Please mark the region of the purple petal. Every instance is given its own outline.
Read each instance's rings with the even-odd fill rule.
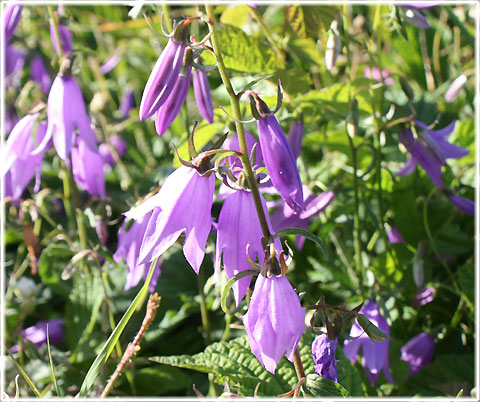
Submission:
[[[329,339],[327,334],[321,334],[315,338],[312,344],[312,353],[315,366],[315,373],[331,381],[338,382],[338,377],[336,365],[335,353],[338,341]]]
[[[475,202],[466,198],[456,195],[452,195],[448,197],[450,198],[449,199],[454,206],[459,210],[462,212],[471,216],[475,216]]]
[[[195,98],[197,106],[203,118],[210,123],[214,122],[213,121],[213,104],[211,96],[210,88],[207,75],[205,71],[194,69],[193,72],[193,85]]]
[[[302,143],[304,130],[304,126],[303,122],[293,122],[290,129],[288,136],[288,141],[295,159],[299,157],[301,150]]]
[[[398,230],[394,227],[391,227],[387,232],[387,236],[389,240],[389,242],[393,244],[400,243],[405,244],[405,241],[403,237]]]
[[[80,140],[78,146],[72,149],[72,169],[75,182],[78,183],[81,188],[93,196],[106,200],[105,182],[103,168],[103,160],[98,151],[92,151],[83,140]]]
[[[406,176],[411,174],[415,170],[417,163],[415,159],[411,157],[406,162],[404,166],[394,174],[395,177],[400,176]]]
[[[5,45],[9,45],[8,44],[18,24],[21,14],[24,5],[17,4],[13,1],[6,3],[3,13],[3,24],[5,39]]]
[[[127,89],[124,94],[121,103],[119,107],[120,113],[123,119],[124,119],[128,118],[130,110],[135,106],[135,97],[134,93],[131,89]]]
[[[113,70],[118,64],[121,60],[121,58],[120,54],[116,53],[115,53],[107,59],[100,67],[100,72],[101,70],[102,74],[106,74]]]
[[[460,92],[464,87],[467,81],[467,79],[465,75],[462,74],[454,80],[448,88],[445,94],[445,100],[448,104],[449,103],[453,102],[458,96]]]
[[[425,17],[420,13],[414,9],[410,8],[406,8],[404,15],[406,20],[412,24],[418,27],[426,29],[430,28],[430,26]]]
[[[408,363],[410,367],[410,371],[409,375],[411,376],[417,373],[421,369],[431,362],[434,352],[435,345],[432,337],[424,332],[409,340],[401,349],[401,355],[400,359]]]
[[[50,87],[51,83],[51,78],[49,73],[45,66],[44,62],[40,56],[35,56],[31,62],[31,72],[32,80],[38,83],[42,92],[47,93]]]
[[[60,24],[59,23],[58,28],[60,39],[60,43],[62,48],[62,52],[64,55],[68,52],[73,51],[73,45],[70,32],[69,32],[68,28]],[[55,50],[57,54],[59,53],[58,44],[55,32],[54,26],[50,24],[50,33],[52,42]]]

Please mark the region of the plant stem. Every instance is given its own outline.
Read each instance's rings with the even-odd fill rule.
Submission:
[[[211,40],[213,48],[221,78],[227,90],[235,119],[235,124],[239,141],[240,149],[242,154],[241,158],[254,201],[257,212],[264,237],[270,240],[271,236],[265,215],[258,187],[252,167],[250,163],[243,124],[238,121],[242,119],[240,109],[240,105],[228,75],[223,59],[216,31],[216,21],[212,4],[206,4],[205,7],[210,23],[209,28],[212,33]]]
[[[170,16],[170,11],[169,7],[167,3],[163,2],[162,6],[163,12],[168,30],[171,32],[172,32],[173,28],[172,22]]]
[[[55,39],[57,43],[58,51],[60,59],[63,55],[63,51],[61,42],[60,37],[60,35],[58,27],[57,20],[54,14],[54,12],[52,6],[48,5],[47,7],[50,18],[51,18],[54,29],[55,35]]]
[[[306,375],[304,369],[299,351],[297,346],[294,353],[293,360],[293,361],[296,373],[299,380],[301,380],[306,377]]]

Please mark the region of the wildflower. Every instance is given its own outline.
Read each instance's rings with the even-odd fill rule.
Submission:
[[[247,151],[250,153],[254,145],[256,145],[255,160],[255,166],[259,167],[263,166],[263,160],[260,145],[254,135],[249,132],[250,131],[245,130],[244,133],[245,138],[247,147]],[[240,152],[240,148],[238,136],[235,132],[232,137],[227,138],[223,144],[222,149],[236,151]],[[232,168],[233,169],[242,167],[241,162],[238,157],[232,155],[228,157],[229,162]]]
[[[135,97],[134,93],[131,89],[127,89],[124,94],[120,105],[119,108],[120,113],[123,119],[127,119],[129,115],[130,110],[135,106]]]
[[[122,157],[125,153],[127,148],[127,144],[120,135],[116,134],[109,137],[109,145],[115,149],[119,157]],[[103,159],[103,163],[108,165],[112,167],[115,163],[115,160],[111,152],[109,147],[106,143],[102,143],[99,147],[99,152]]]
[[[101,70],[102,74],[106,74],[113,70],[118,64],[120,62],[121,58],[120,54],[116,53],[115,53],[107,59],[100,67],[100,72]]]
[[[331,340],[329,339],[327,334],[321,334],[315,338],[312,344],[312,353],[315,366],[315,373],[331,381],[338,382],[338,377],[336,365],[337,361],[335,358],[335,353],[338,343],[337,339]]]
[[[138,264],[138,258],[143,237],[151,215],[148,213],[133,222],[127,219],[124,221],[118,233],[118,244],[117,249],[113,256],[114,261],[118,263],[123,259],[126,263],[128,270],[126,283],[124,289],[127,290],[137,285],[142,277],[145,279],[148,274],[150,263]],[[163,268],[158,260],[149,287],[150,293],[153,293],[159,276]]]
[[[389,367],[388,356],[389,340],[387,339],[383,342],[373,342],[368,336],[359,324],[355,322],[350,331],[350,336],[355,337],[360,336],[356,339],[352,340],[345,340],[343,350],[346,357],[353,363],[357,360],[359,349],[363,348],[362,366],[365,368],[366,374],[373,387],[382,369],[386,378],[389,382],[393,383]],[[371,299],[362,309],[360,313],[364,314],[370,321],[380,329],[384,331],[389,335],[390,331],[389,325],[385,319],[381,314],[375,301]]]
[[[47,127],[46,123],[42,121],[38,121],[40,115],[38,113],[24,116],[15,126],[7,139],[0,155],[1,176],[8,176],[9,188],[11,193],[9,195],[15,198],[20,198],[28,184],[36,173],[36,183],[33,191],[38,192],[40,186],[41,166],[43,158],[43,154],[32,155],[37,142],[40,142],[44,139]]]
[[[298,214],[296,214],[284,202],[272,215],[272,223],[275,231],[279,231],[284,229],[293,227],[307,230],[309,226],[310,220],[313,216],[320,214],[336,198],[332,191],[327,191],[317,196],[315,196],[307,186],[303,186],[303,194],[306,196],[305,201],[305,209]],[[296,245],[298,249],[302,248],[305,241],[305,237],[298,236],[296,239]]]
[[[203,118],[210,123],[214,122],[213,121],[213,104],[211,96],[210,88],[206,72],[198,69],[193,69],[193,86],[196,103],[199,110]]]
[[[305,315],[305,308],[301,307],[298,297],[288,280],[285,276],[273,276],[269,278],[259,275],[257,279],[248,311],[242,318],[248,337],[251,350],[261,363],[270,373],[274,374],[277,364],[284,354],[292,362],[295,350],[303,332]]]
[[[70,33],[67,27],[63,25],[59,24],[57,26],[59,34],[61,47],[62,47],[62,51],[63,55],[65,55],[73,50],[73,44]],[[54,25],[50,23],[50,34],[52,43],[57,54],[59,53],[58,44],[55,31]]]
[[[392,227],[391,228],[387,230],[387,236],[390,243],[393,244],[400,243],[405,244],[405,240],[404,239],[396,227]]]
[[[418,292],[411,302],[412,306],[422,306],[427,304],[433,301],[435,296],[435,289],[432,287],[425,287]]]
[[[75,182],[78,183],[81,188],[93,196],[97,196],[104,200],[106,197],[104,173],[103,172],[103,161],[102,157],[97,150],[90,149],[83,140],[84,139],[79,138],[77,146],[72,148],[72,169]]]
[[[206,241],[212,225],[211,209],[215,184],[215,175],[202,176],[194,169],[185,166],[181,166],[168,176],[158,193],[129,212],[125,213],[127,217],[137,220],[149,212],[153,210],[145,232],[139,255],[139,265],[151,261],[162,254],[184,233],[186,237],[183,249],[185,257],[197,274],[204,257]]]
[[[50,88],[51,82],[51,78],[49,73],[45,66],[44,62],[40,56],[36,55],[31,62],[31,74],[32,80],[36,82],[39,86],[42,92],[47,93]]]
[[[394,83],[394,79],[390,76],[390,74],[388,70],[384,69],[381,70],[376,67],[372,67],[372,70],[371,68],[367,66],[364,70],[364,77],[367,78],[372,79],[379,82],[383,82],[386,86],[390,86]]]
[[[400,139],[411,155],[403,167],[394,176],[405,176],[411,174],[418,163],[423,168],[437,188],[442,186],[442,175],[441,166],[446,164],[445,158],[453,158],[458,159],[468,154],[469,150],[454,145],[446,141],[444,138],[449,136],[454,129],[456,121],[454,121],[444,128],[439,130],[431,130],[423,123],[419,121],[415,121],[415,125],[419,127],[418,134],[418,139],[414,139],[412,131],[405,131],[400,134]]]
[[[53,142],[56,150],[61,159],[67,161],[69,157],[72,146],[76,141],[76,130],[78,130],[78,136],[92,152],[98,151],[96,145],[97,137],[90,125],[90,119],[87,113],[83,97],[81,91],[73,77],[69,76],[62,76],[58,75],[52,84],[48,98],[47,112],[48,120],[47,134],[43,142],[35,152],[40,152],[49,140],[53,137]]]
[[[155,117],[155,127],[158,135],[164,134],[166,130],[173,122],[176,118],[187,96],[190,84],[192,67],[191,63],[192,61],[192,51],[189,47],[185,53],[185,57],[184,66],[182,70],[182,74],[180,74],[172,88],[172,92],[156,112]]]
[[[462,212],[471,216],[475,216],[475,202],[466,198],[456,195],[452,193],[448,197],[450,201],[456,208]]]
[[[301,121],[296,121],[292,123],[288,136],[288,142],[289,144],[295,159],[299,157],[301,150],[303,138],[304,130],[304,123]]]
[[[61,317],[57,319],[40,321],[36,324],[21,331],[20,334],[23,339],[32,343],[38,348],[43,345],[47,343],[47,326],[48,328],[48,340],[51,345],[56,345],[61,342],[64,338],[64,332],[63,327],[64,321]],[[9,349],[10,353],[14,353],[18,352],[18,344]]]
[[[157,61],[148,80],[143,93],[139,111],[140,120],[145,120],[154,114],[167,99],[172,91],[179,75],[183,62],[184,54],[186,46],[185,37],[187,33],[185,20],[177,26],[173,35],[169,40],[164,50]]]
[[[220,269],[220,262],[223,254],[223,262],[227,278],[230,279],[239,272],[244,270],[251,269],[247,260],[246,251],[247,245],[249,245],[249,256],[253,261],[257,257],[260,259],[264,254],[263,247],[261,241],[263,235],[256,211],[255,204],[251,193],[243,190],[237,190],[227,197],[221,210],[218,221],[215,267],[215,271],[217,276]],[[250,276],[237,281],[232,285],[237,306],[239,305],[245,294],[251,280]],[[264,199],[260,195],[265,213],[267,210]],[[278,242],[276,247],[281,248],[281,246]]]
[[[23,5],[16,4],[15,2],[11,1],[6,4],[3,13],[3,23],[5,39],[5,45],[7,46],[18,24],[21,14],[23,7]]]
[[[466,75],[462,74],[454,80],[448,88],[445,95],[445,100],[448,104],[449,103],[453,102],[458,96],[460,92],[464,87],[467,81]]]
[[[401,349],[401,355],[400,359],[408,363],[410,367],[409,377],[415,374],[432,361],[435,346],[433,338],[424,332],[410,339]]]

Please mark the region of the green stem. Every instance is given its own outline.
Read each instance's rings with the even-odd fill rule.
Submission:
[[[212,33],[211,40],[218,67],[222,81],[225,86],[230,99],[230,103],[233,111],[233,115],[236,119],[235,124],[240,146],[240,150],[242,154],[241,158],[252,194],[264,237],[268,239],[271,238],[270,232],[263,207],[258,187],[252,167],[250,163],[243,124],[239,122],[242,120],[239,101],[236,95],[228,75],[220,48],[219,41],[215,31],[216,27],[216,21],[212,5],[206,4],[205,6],[207,14],[211,24],[209,28]]]
[[[57,43],[59,55],[60,59],[63,55],[63,51],[61,42],[60,37],[60,35],[58,27],[57,20],[55,17],[52,6],[47,6],[47,7],[50,18],[51,18],[54,29],[55,34],[55,38]]]
[[[294,353],[293,358],[294,367],[297,375],[297,379],[301,380],[306,377],[305,371],[302,362],[298,347],[297,347]]]
[[[200,298],[200,307],[202,323],[205,341],[207,345],[211,343],[211,338],[210,325],[208,315],[208,311],[206,305],[206,298],[204,293],[205,277],[204,268],[201,264],[197,277],[197,281]]]
[[[170,11],[169,7],[167,3],[163,2],[162,6],[163,12],[168,30],[171,32],[172,32],[173,28],[172,21],[170,17]]]
[[[269,29],[265,23],[262,16],[257,9],[251,7],[251,11],[257,21],[262,29],[269,42],[272,46],[277,54],[277,58],[281,63],[280,67],[283,68],[285,67],[284,63],[285,57],[285,51],[279,47],[277,41],[273,37]]]
[[[72,225],[75,225],[74,209],[72,203],[72,189],[71,182],[68,171],[69,169],[64,164],[64,169],[61,173],[61,176],[63,184],[63,199],[65,211],[68,218]]]

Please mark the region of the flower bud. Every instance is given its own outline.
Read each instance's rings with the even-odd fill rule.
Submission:
[[[376,341],[384,342],[387,337],[388,339],[388,334],[384,331],[380,329],[375,325],[363,314],[357,314],[357,323],[361,326],[367,335],[373,342]]]
[[[193,69],[193,84],[194,92],[196,103],[201,114],[204,119],[211,123],[213,122],[213,104],[211,96],[210,88],[206,72],[198,69]]]
[[[335,355],[338,341],[329,339],[327,334],[323,334],[316,337],[311,346],[313,358],[315,365],[315,373],[331,381],[338,382],[338,378]]]
[[[467,79],[465,75],[462,74],[454,80],[447,90],[445,96],[445,101],[449,103],[454,101],[458,96],[460,92],[464,87],[466,83]]]
[[[403,91],[409,100],[412,101],[414,98],[414,93],[407,80],[405,77],[401,76],[400,79],[400,84]]]
[[[337,32],[338,28],[338,20],[333,20],[330,27],[328,38],[326,45],[325,58],[325,65],[327,70],[331,71],[335,64],[339,53],[341,44],[341,40]]]
[[[64,55],[73,50],[73,45],[70,32],[69,32],[68,28],[63,25],[59,24],[57,26],[63,55]],[[50,24],[50,34],[53,45],[56,52],[59,53],[58,44],[55,31],[53,24]]]

